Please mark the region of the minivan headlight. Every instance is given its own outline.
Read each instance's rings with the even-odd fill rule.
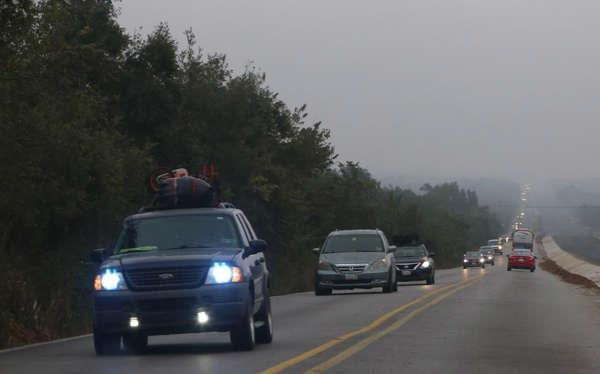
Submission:
[[[94,289],[97,291],[103,291],[124,290],[128,288],[124,280],[122,273],[116,269],[109,268],[102,271],[102,273],[96,275],[94,282]]]
[[[236,283],[243,282],[243,275],[241,269],[238,267],[229,265],[225,263],[214,263],[209,269],[205,283],[206,284],[213,284]]]
[[[369,271],[383,271],[387,270],[388,266],[388,262],[387,258],[383,258],[375,261],[370,264],[366,270]]]

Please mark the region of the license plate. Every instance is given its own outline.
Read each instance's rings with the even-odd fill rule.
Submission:
[[[409,270],[402,270],[401,274],[404,276],[409,276],[411,275],[411,271]]]
[[[520,258],[522,259],[517,260],[520,262],[524,262],[524,259]]]
[[[357,280],[358,278],[359,277],[355,274],[345,274],[345,279],[348,280]]]

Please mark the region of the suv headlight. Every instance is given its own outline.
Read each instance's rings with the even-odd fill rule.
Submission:
[[[489,257],[488,255],[488,260],[492,260],[493,258],[494,257],[490,255]]]
[[[384,257],[384,258],[377,260],[373,262],[368,266],[366,270],[369,271],[384,271],[388,269],[388,259]]]
[[[117,269],[109,268],[104,270],[103,270],[101,274],[97,274],[94,280],[94,289],[97,291],[103,291],[124,290],[128,288],[124,280],[122,273]]]
[[[463,259],[463,263],[467,263],[469,261],[466,259],[467,258]]]
[[[426,260],[422,262],[420,266],[421,268],[425,269],[429,268],[431,264],[430,263],[428,260]]]
[[[318,266],[318,270],[331,271],[335,270],[334,269],[333,266],[329,263],[324,261],[319,261]]]
[[[484,258],[480,258],[480,263],[484,263],[485,261],[485,259]]]
[[[209,269],[205,283],[206,284],[213,284],[236,283],[243,282],[243,275],[241,269],[238,267],[229,265],[225,263],[214,263]]]

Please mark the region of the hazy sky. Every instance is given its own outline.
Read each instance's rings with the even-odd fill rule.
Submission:
[[[233,68],[240,69],[250,61],[267,74],[269,84],[291,107],[307,103],[312,120],[320,120],[333,131],[333,141],[341,158],[359,161],[378,176],[404,175],[488,177],[576,177],[597,176],[600,159],[600,127],[597,120],[600,114],[600,0],[395,0],[391,1],[307,0],[197,0],[193,1],[123,0],[120,21],[130,32],[142,26],[142,34],[151,31],[158,22],[167,21],[178,40],[183,41],[183,31],[190,26],[197,35],[199,44],[206,52],[225,52]]]

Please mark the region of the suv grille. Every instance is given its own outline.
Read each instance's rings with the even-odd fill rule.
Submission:
[[[187,267],[167,268],[133,269],[124,271],[124,275],[131,288],[135,290],[175,289],[180,288],[194,288],[199,286],[204,282],[208,269],[207,267],[191,266],[185,266]]]
[[[367,265],[368,264],[337,264],[334,269],[340,273],[359,273],[364,271]]]

